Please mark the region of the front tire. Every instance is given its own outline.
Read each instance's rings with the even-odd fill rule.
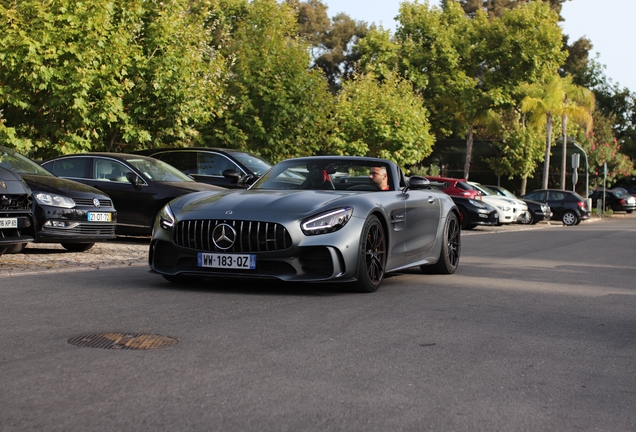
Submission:
[[[561,219],[564,225],[569,226],[573,226],[577,224],[579,218],[577,216],[574,212],[570,211],[565,211],[562,215]]]
[[[534,214],[531,212],[533,211],[528,210],[526,216],[518,219],[519,223],[526,225],[530,225],[535,223],[534,220]]]
[[[461,231],[457,217],[454,213],[449,213],[445,224],[442,241],[443,241],[438,262],[432,265],[424,265],[420,266],[421,271],[426,274],[453,274],[456,270],[459,263],[461,252]]]
[[[377,217],[372,215],[366,221],[362,232],[357,269],[357,280],[354,284],[356,292],[370,293],[376,291],[380,286],[384,276],[387,250],[386,236],[382,225]]]
[[[26,247],[26,243],[20,243],[7,247],[4,253],[8,254],[12,254],[21,253],[24,249]]]
[[[463,208],[459,207],[460,215],[460,223],[461,229],[466,230],[464,229],[469,229],[469,217],[467,211]]]
[[[90,249],[94,246],[95,243],[61,243],[61,246],[65,248],[67,250],[71,252],[82,252],[86,251]]]

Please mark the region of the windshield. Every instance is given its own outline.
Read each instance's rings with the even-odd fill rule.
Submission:
[[[251,189],[280,190],[330,190],[371,191],[391,190],[390,170],[388,164],[371,160],[362,159],[358,160],[337,160],[325,158],[315,158],[313,159],[295,159],[284,161],[276,165],[252,185]]]
[[[498,190],[501,193],[499,194],[510,198],[516,198],[514,199],[518,198],[508,190],[504,188],[499,187]]]
[[[258,176],[262,175],[272,167],[272,165],[264,160],[252,154],[247,153],[243,152],[231,152],[231,155],[242,164],[246,167],[253,173]]]
[[[36,163],[13,150],[2,146],[0,146],[0,166],[14,171],[20,174],[33,174],[49,176],[53,176],[54,175]]]
[[[126,160],[126,162],[138,169],[141,172],[150,180],[161,182],[193,182],[194,180],[176,168],[160,160],[152,158],[131,158]]]
[[[479,191],[484,195],[497,195],[495,192],[484,186],[480,185],[472,184],[473,187]]]

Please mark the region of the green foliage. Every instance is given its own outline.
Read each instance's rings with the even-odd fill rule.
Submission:
[[[522,124],[520,117],[503,127],[502,140],[498,140],[492,143],[498,151],[498,157],[485,159],[493,171],[498,176],[506,176],[510,179],[516,176],[523,178],[531,178],[536,169],[538,161],[542,160],[544,147],[544,139],[542,133],[536,128],[528,127]]]
[[[318,0],[309,0],[305,2],[298,2],[295,6],[298,12],[299,34],[312,45],[311,53],[313,58],[313,67],[317,68],[322,71],[334,93],[338,91],[342,80],[351,79],[355,73],[356,63],[361,55],[357,50],[357,43],[364,38],[369,30],[366,22],[354,20],[344,13],[339,13],[330,20],[327,15],[327,6]]]
[[[163,142],[187,140],[197,135],[193,125],[209,117],[216,109],[215,100],[220,90],[218,79],[221,65],[208,43],[208,30],[204,27],[205,9],[194,14],[186,0],[171,0],[162,2],[138,0],[122,0],[78,2],[70,0],[54,1],[25,0],[11,4],[0,5],[0,107],[3,111],[5,135],[9,143],[37,157],[94,150],[132,149],[152,140]]]
[[[409,175],[414,176],[429,176],[436,177],[440,175],[441,169],[439,165],[433,164],[428,166],[418,165],[411,166],[408,170],[404,169]]]
[[[402,79],[396,74],[388,74],[381,83],[373,74],[360,75],[350,82],[345,82],[335,110],[335,119],[336,127],[333,137],[331,150],[343,155],[364,155],[390,159],[403,166],[418,163],[432,152],[433,138],[430,134],[427,118],[422,99],[414,93],[410,83]]]
[[[228,84],[223,103],[226,108],[225,112],[203,128],[205,144],[237,148],[258,153],[275,162],[290,157],[316,154],[325,148],[329,129],[329,115],[333,101],[324,79],[318,71],[309,70],[308,45],[297,36],[296,17],[289,4],[280,5],[274,0],[255,0],[249,4],[242,18],[234,23],[224,51],[227,57],[232,56],[234,61],[229,71]]]
[[[590,187],[597,187],[603,185],[604,175],[604,164],[607,163],[608,170],[607,177],[607,184],[611,184],[622,178],[635,175],[636,171],[634,168],[633,161],[626,155],[620,152],[621,148],[620,144],[614,137],[612,126],[612,120],[605,117],[600,112],[595,112],[594,117],[594,130],[590,133],[580,130],[576,139],[587,152],[590,171]]]

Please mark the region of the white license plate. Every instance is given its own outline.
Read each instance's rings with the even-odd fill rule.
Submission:
[[[7,228],[17,228],[18,226],[18,219],[16,218],[0,218],[0,229]]]
[[[244,254],[246,255],[236,254],[226,254],[206,253],[200,252],[198,255],[198,267],[222,268],[235,269],[256,270],[256,255]]]
[[[111,222],[112,220],[112,213],[106,213],[88,212],[88,221],[91,222]]]

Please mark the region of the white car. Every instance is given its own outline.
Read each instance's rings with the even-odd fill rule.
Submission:
[[[480,184],[475,182],[467,182],[472,186],[481,192],[483,201],[496,208],[499,213],[499,217],[500,223],[505,223],[522,222],[530,216],[528,209],[527,204],[521,200],[508,197],[499,196],[495,192]]]

